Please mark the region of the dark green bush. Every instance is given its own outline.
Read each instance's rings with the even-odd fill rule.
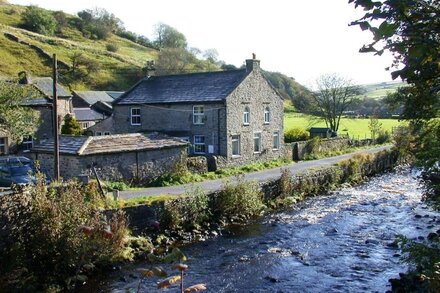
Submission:
[[[110,43],[106,45],[106,50],[110,52],[117,52],[119,48],[116,44]]]
[[[378,133],[376,140],[376,141],[377,144],[381,144],[389,142],[391,142],[392,138],[391,133],[388,131],[380,130]]]
[[[45,35],[53,35],[57,27],[57,22],[53,15],[49,12],[36,6],[31,5],[27,7],[26,11],[23,13],[22,17],[23,27],[34,32]]]

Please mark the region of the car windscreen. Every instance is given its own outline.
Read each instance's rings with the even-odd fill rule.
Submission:
[[[31,167],[27,166],[12,166],[9,168],[11,176],[26,176],[33,173],[33,171]]]

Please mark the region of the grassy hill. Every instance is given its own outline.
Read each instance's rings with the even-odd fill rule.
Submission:
[[[407,85],[403,82],[395,81],[391,81],[393,82],[386,82],[371,84],[364,85],[360,85],[361,88],[363,92],[359,97],[362,98],[381,99],[385,97],[390,93],[394,93],[397,89],[399,87],[401,87]]]
[[[97,61],[99,68],[80,82],[68,82],[71,87],[75,89],[83,88],[125,90],[135,83],[142,75],[142,68],[148,60],[156,59],[158,54],[157,50],[143,46],[113,34],[105,40],[92,40],[83,36],[81,32],[72,25],[64,27],[53,36],[44,36],[21,28],[21,16],[27,7],[0,2],[0,76],[17,76],[18,72],[25,70],[34,76],[49,76],[51,73],[52,55],[56,54],[59,61],[60,79],[66,83],[65,73],[72,68],[72,56],[79,53],[85,59]],[[106,48],[110,43],[118,47],[117,52],[111,52]],[[70,15],[66,15],[68,24],[73,23],[77,17]]]

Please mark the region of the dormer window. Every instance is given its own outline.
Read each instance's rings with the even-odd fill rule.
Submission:
[[[198,125],[204,124],[205,118],[204,110],[204,106],[193,106],[193,124],[200,124]]]
[[[270,111],[269,107],[265,107],[264,112],[264,122],[265,124],[269,124],[271,119]]]
[[[250,121],[250,111],[249,107],[246,106],[243,113],[243,124],[245,125],[249,125]]]

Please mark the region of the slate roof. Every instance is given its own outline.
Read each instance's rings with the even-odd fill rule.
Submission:
[[[238,70],[198,73],[177,75],[159,76],[153,76],[148,78],[144,78],[119,98],[115,100],[114,104],[122,105],[139,104],[181,103],[182,102],[211,102],[222,101],[241,83],[248,73],[245,69]]]
[[[106,91],[106,93],[114,99],[118,98],[125,92],[119,91]]]
[[[92,109],[88,108],[74,108],[73,111],[75,115],[76,120],[80,122],[83,121],[93,121],[102,120],[108,117]]]
[[[99,101],[104,102],[110,103],[111,104],[114,100],[114,98],[105,91],[74,91],[74,95],[75,94],[79,97],[85,101],[90,105],[92,105]]]
[[[104,136],[60,136],[60,154],[66,154],[83,156],[87,155],[120,153],[125,152],[148,150],[154,150],[173,147],[186,147],[187,143],[183,142],[179,140],[155,134],[149,136],[138,133],[127,134]],[[53,140],[48,140],[36,145],[32,148],[32,152],[53,153],[54,144]]]
[[[51,77],[33,77],[31,81],[31,84],[35,86],[38,89],[45,95],[49,97],[53,97],[53,81]],[[57,95],[60,97],[70,97],[71,93],[66,90],[59,84],[57,84]]]
[[[53,103],[46,98],[35,98],[37,99],[31,99],[27,100],[21,104],[24,106],[51,106]]]

